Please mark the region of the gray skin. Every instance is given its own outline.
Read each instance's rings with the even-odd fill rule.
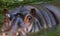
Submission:
[[[43,8],[44,7],[50,11],[51,11],[51,14],[52,12],[55,16],[57,22],[58,21],[59,24],[60,22],[60,9],[59,9],[53,5],[49,4],[42,4]]]
[[[12,18],[13,19],[9,21],[9,24],[7,21],[8,25],[7,23],[5,27],[4,24],[1,30],[3,32],[4,32],[9,35],[13,35],[12,34],[17,32],[18,28],[19,28],[18,24],[19,22],[22,27],[23,25],[23,21],[21,17],[17,16],[18,17],[13,16]],[[8,30],[9,28],[9,27],[11,27],[9,31],[5,31]]]

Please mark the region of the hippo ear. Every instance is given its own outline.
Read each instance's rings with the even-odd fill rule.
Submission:
[[[4,14],[9,13],[9,11],[6,7],[4,10],[3,8],[3,12]]]
[[[30,14],[35,15],[36,13],[36,11],[33,7],[30,11]]]

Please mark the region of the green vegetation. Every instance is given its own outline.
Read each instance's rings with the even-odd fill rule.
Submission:
[[[34,4],[47,3],[57,3],[55,2],[60,3],[60,0],[25,0],[21,1],[17,0],[0,0],[0,28],[1,28],[4,17],[3,14],[3,9],[5,8],[12,9],[21,5],[30,4]],[[60,24],[56,29],[51,28],[54,30],[45,30],[34,33],[29,34],[32,36],[41,36],[39,35],[44,36],[60,36],[60,30],[59,26],[60,28]]]

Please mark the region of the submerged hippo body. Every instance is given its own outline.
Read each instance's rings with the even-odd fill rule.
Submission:
[[[18,32],[18,29],[23,28],[23,29],[22,29],[23,31],[22,32],[24,32],[25,34],[28,34],[26,33],[27,32],[27,30],[25,30],[24,28],[27,28],[27,26],[25,26],[28,23],[24,23],[29,20],[29,22],[31,27],[28,26],[29,28],[28,28],[28,33],[31,33],[31,32],[37,32],[37,31],[40,31],[41,29],[47,29],[47,28],[51,28],[56,25],[55,25],[60,23],[60,19],[59,18],[60,18],[60,10],[58,8],[52,5],[46,4],[44,5],[44,4],[43,5],[41,4],[40,6],[38,3],[37,5],[24,5],[13,10],[9,11],[12,12],[10,13],[13,17],[10,16],[10,18],[12,19],[12,18],[15,17],[15,20],[16,22],[14,22],[14,25],[12,26],[12,24],[13,22],[11,23],[12,28],[10,30],[9,32],[11,32],[11,30],[14,31]],[[27,14],[29,16],[31,15],[32,18],[27,18],[26,21],[24,21],[25,17],[27,17]],[[51,6],[52,8],[50,8]],[[32,20],[31,22],[30,20]],[[31,28],[30,30],[29,28]],[[25,33],[24,31],[26,31]],[[17,24],[16,24],[17,21]],[[2,28],[2,29],[5,30]],[[31,14],[29,15],[29,14]],[[32,18],[34,18],[32,19]],[[32,24],[32,23],[34,23]],[[22,33],[22,34],[24,34]],[[38,6],[37,5],[38,5]],[[19,17],[19,18],[18,18]],[[21,18],[20,17],[21,17]],[[32,25],[32,26],[31,25]],[[8,27],[9,28],[9,27]],[[3,31],[2,31],[3,32]],[[20,31],[19,32],[20,32]]]

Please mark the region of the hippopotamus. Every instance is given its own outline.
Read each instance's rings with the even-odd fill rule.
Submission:
[[[4,23],[2,28],[2,32],[6,32],[4,31],[9,32],[7,33],[11,32],[15,33],[17,32],[20,33],[21,36],[28,36],[29,33],[33,32],[37,32],[43,29],[51,28],[59,24],[60,22],[60,18],[59,20],[60,16],[60,10],[56,7],[52,5],[48,4],[39,4],[35,5],[24,5],[17,8],[9,11],[11,13],[7,13],[7,18],[8,16],[9,21],[7,21],[8,25],[6,23],[7,26],[7,28],[6,28],[4,24],[6,24]],[[6,31],[9,27],[11,27],[9,30],[10,31]],[[6,29],[4,29],[5,27]],[[38,6],[37,7],[37,5],[38,5]],[[51,7],[52,7],[52,8],[51,9]],[[9,22],[9,23],[8,24],[8,22]],[[11,30],[12,30],[13,31],[11,31]],[[9,25],[10,25],[10,26],[9,26]]]

